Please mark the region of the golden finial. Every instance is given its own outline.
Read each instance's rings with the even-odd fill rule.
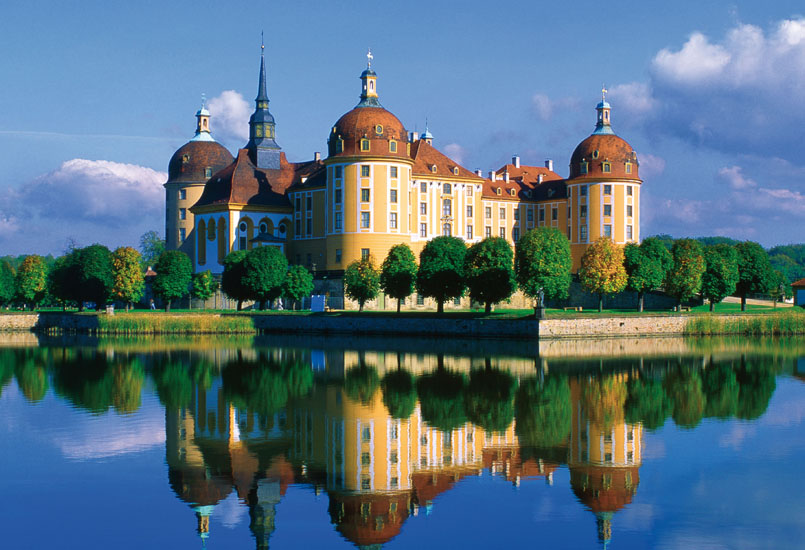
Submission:
[[[371,63],[373,59],[373,56],[371,52],[371,48],[369,48],[367,54],[367,68],[371,68]]]
[[[261,50],[265,51],[263,50],[265,49],[264,42],[264,33],[265,32],[261,31]]]
[[[602,84],[602,91],[601,89],[602,95],[602,101],[605,102],[606,100],[606,95],[608,92],[608,91],[605,85]]]

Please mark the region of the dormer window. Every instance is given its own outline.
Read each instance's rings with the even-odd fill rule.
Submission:
[[[598,159],[599,157],[599,150],[594,150],[592,154],[592,158],[594,159]]]
[[[587,174],[589,170],[589,163],[585,161],[584,161],[580,163],[580,173],[583,174]]]
[[[496,188],[496,193],[497,195],[501,195],[501,188],[499,187]]]
[[[375,133],[379,135],[383,133],[383,126],[379,124],[375,126]]]
[[[515,196],[515,194],[516,194],[514,189],[510,189],[510,194],[511,196]]]
[[[343,152],[343,148],[344,142],[342,138],[338,137],[335,144],[335,153],[339,153]]]
[[[604,162],[602,165],[602,169],[604,173],[610,173],[611,171],[611,163],[609,162]]]
[[[393,140],[392,139],[389,143],[389,151],[392,153],[396,153],[397,151],[397,142]]]
[[[188,154],[184,154],[182,158],[182,162],[184,163],[188,163],[190,159],[190,157]]]
[[[431,171],[432,173],[436,173],[437,171],[437,167],[434,163],[432,166],[431,164]]]
[[[209,178],[212,176],[212,168],[210,167],[206,167],[204,171],[204,177]]]
[[[454,175],[458,175],[459,173],[459,168],[457,167],[453,167],[453,173]]]
[[[630,162],[626,162],[625,165],[625,171],[627,174],[631,174],[632,172],[632,163]]]
[[[370,151],[370,142],[368,139],[364,138],[360,140],[360,149],[362,152],[366,152]]]

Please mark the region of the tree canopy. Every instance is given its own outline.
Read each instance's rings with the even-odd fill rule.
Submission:
[[[750,241],[740,242],[735,246],[738,256],[738,268],[739,276],[736,290],[741,299],[741,310],[744,311],[746,307],[746,299],[748,294],[766,294],[776,284],[775,276],[767,253],[758,243]]]
[[[414,291],[417,274],[417,267],[415,255],[407,244],[402,243],[392,246],[381,267],[380,286],[387,295],[397,300],[397,312],[401,310],[401,302]]]
[[[353,261],[346,269],[344,275],[344,291],[347,296],[359,303],[359,310],[363,311],[364,304],[368,301],[374,299],[378,294],[380,287],[380,273],[373,263],[371,256],[359,260]]]
[[[125,303],[128,311],[130,303],[139,301],[142,298],[144,289],[144,275],[141,266],[141,254],[131,247],[119,247],[112,254],[111,260],[112,266],[112,295]]]
[[[666,293],[676,297],[679,303],[692,297],[700,291],[702,282],[702,276],[706,268],[701,244],[693,239],[677,239],[672,246],[673,267],[667,275],[666,286]]]
[[[193,297],[199,300],[205,301],[211,298],[215,293],[218,287],[218,283],[210,270],[205,270],[205,271],[197,273],[193,276],[191,293]]]
[[[624,265],[627,275],[627,288],[638,293],[638,311],[643,311],[644,301],[644,293],[660,287],[664,282],[667,271],[672,261],[671,255],[662,243],[655,239],[649,238],[641,244],[629,243],[624,247]]]
[[[434,298],[437,302],[437,312],[442,314],[444,302],[449,299],[461,297],[465,289],[465,258],[467,250],[465,244],[460,238],[452,236],[438,236],[427,243],[420,254],[420,261],[416,285],[418,293],[425,296]]]
[[[553,300],[567,298],[571,280],[572,260],[569,241],[562,232],[554,228],[543,227],[528,231],[518,241],[515,248],[515,271],[517,283],[523,293],[533,299],[537,299],[541,291],[545,298]]]
[[[164,251],[159,257],[154,268],[157,274],[153,283],[153,292],[164,300],[166,312],[170,310],[171,301],[182,297],[188,294],[192,278],[192,262],[186,254],[178,250]]]
[[[624,265],[624,255],[623,248],[616,244],[609,237],[601,237],[589,246],[581,258],[581,266],[579,270],[579,276],[581,284],[586,290],[599,295],[599,311],[603,310],[603,295],[617,293],[623,290],[627,283],[627,275]]]
[[[536,377],[530,377],[522,380],[515,399],[516,421],[515,430],[521,444],[525,447],[548,448],[559,446],[565,442],[570,434],[572,418],[571,394],[566,376],[549,376],[541,381]]]
[[[243,262],[244,273],[242,283],[247,290],[250,298],[261,303],[261,308],[265,308],[265,302],[272,302],[282,294],[282,288],[288,268],[287,258],[278,246],[263,246],[251,250],[247,254]]]
[[[37,255],[29,255],[22,261],[16,275],[16,286],[19,299],[25,303],[30,303],[35,307],[42,301],[47,291],[47,268],[42,257]]]
[[[140,251],[144,269],[150,266],[154,266],[158,259],[165,250],[165,241],[160,237],[158,232],[153,230],[145,233],[140,237]]]
[[[298,265],[293,265],[286,272],[282,287],[282,295],[286,298],[294,302],[301,302],[304,297],[311,296],[314,289],[313,276],[304,266]]]
[[[720,302],[726,297],[731,295],[735,292],[738,279],[738,257],[736,249],[732,246],[727,244],[707,245],[704,250],[705,270],[702,276],[702,284],[701,291],[704,298],[710,300],[710,310],[713,311],[715,304]]]
[[[15,272],[9,261],[3,260],[0,263],[0,305],[6,305],[13,301],[16,294]]]
[[[514,255],[511,247],[505,239],[500,237],[489,237],[472,245],[467,251],[465,259],[465,275],[471,298],[477,302],[484,303],[486,313],[490,313],[492,304],[508,299],[512,295],[516,288],[513,265],[513,259]]]

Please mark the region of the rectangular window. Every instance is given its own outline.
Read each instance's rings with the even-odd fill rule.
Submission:
[[[627,211],[627,217],[632,217],[633,214],[632,205],[627,205],[626,209]]]
[[[336,166],[335,169],[335,178],[337,179],[341,179],[343,176],[343,166]]]
[[[609,224],[605,224],[604,227],[604,236],[606,237],[610,237],[611,239],[612,233],[612,226]]]
[[[396,203],[398,202],[397,195],[397,191],[396,189],[392,189],[391,191],[390,189],[390,202],[392,203]]]
[[[515,220],[519,221],[520,219],[520,209],[517,207],[515,207],[513,215]]]
[[[242,236],[240,237],[239,238],[239,249],[242,250],[247,250],[246,236]]]
[[[426,215],[427,213],[427,203],[425,202],[421,202],[420,205],[420,214],[422,215]]]
[[[360,144],[360,150],[365,152],[370,150],[370,143],[368,139],[361,139]]]
[[[451,184],[447,183],[443,184],[443,194],[451,194]]]
[[[451,209],[452,201],[449,199],[444,199],[443,202],[443,210],[442,215],[448,217],[452,215],[452,207]]]
[[[605,185],[604,186],[604,195],[611,195],[612,193],[612,186],[611,184],[607,184]]]
[[[307,218],[306,221],[306,234],[310,236],[311,234],[312,236],[312,218]]]
[[[361,202],[369,202],[370,198],[370,189],[366,188],[367,189],[361,189]]]
[[[179,231],[179,241],[182,242],[186,239],[186,229],[184,228],[180,228]]]
[[[186,198],[186,190],[182,189],[180,190],[179,191],[179,200],[185,200]]]
[[[552,209],[552,221],[557,221],[558,219],[558,208],[554,207]]]
[[[393,153],[396,153],[397,151],[397,142],[395,141],[390,141],[389,144],[389,151]]]
[[[529,206],[529,208],[527,211],[527,221],[530,223],[534,222],[533,221],[533,211]]]
[[[301,220],[297,219],[296,221],[295,219],[295,236],[297,236],[297,237],[301,235]]]
[[[626,239],[631,241],[633,238],[633,226],[631,225],[627,225],[626,228]]]
[[[587,187],[586,185],[582,185],[581,187],[580,185],[580,196],[587,196]]]
[[[369,228],[370,226],[370,213],[368,212],[362,212],[361,215],[361,228]]]
[[[212,168],[208,167],[206,167],[204,171],[204,176],[207,178],[211,178],[212,174]]]
[[[471,218],[473,214],[473,209],[472,205],[468,205],[466,208],[466,216]]]
[[[491,237],[491,228],[490,226],[486,226],[485,229],[485,238],[487,238]]]
[[[298,195],[295,199],[295,210],[297,211],[301,211],[301,199]]]
[[[580,164],[580,173],[583,174],[587,174],[588,172],[588,162],[583,162],[581,163]]]
[[[312,198],[311,196],[307,196],[306,199],[306,210],[310,211],[311,209],[312,211]]]
[[[541,206],[539,208],[539,219],[540,223],[544,222],[545,220],[545,208]]]
[[[627,162],[625,165],[625,171],[627,174],[631,174],[632,170],[632,164]]]
[[[337,230],[341,230],[343,227],[343,213],[341,212],[335,212],[334,215],[334,229]]]
[[[492,211],[491,207],[485,207],[485,218],[487,219],[491,219],[492,215]]]
[[[501,207],[499,210],[499,217],[501,220],[505,220],[506,218],[506,211],[505,207]]]
[[[341,263],[342,259],[342,249],[336,249],[335,252],[335,262],[337,263]]]
[[[361,259],[364,260],[370,257],[370,249],[368,248],[362,248],[361,251]],[[364,434],[368,430],[370,429],[368,428],[364,428]],[[368,441],[368,439],[364,439],[364,441]]]
[[[335,204],[341,204],[342,202],[342,191],[339,187],[339,189],[335,189],[334,196],[334,200]]]
[[[368,165],[361,165],[361,177],[369,177],[370,175],[370,166]]]
[[[518,241],[520,236],[520,232],[519,228],[515,227],[512,231],[512,238],[514,242]]]
[[[611,163],[605,162],[602,167],[604,173],[610,173],[611,171]]]
[[[417,294],[417,305],[421,305],[420,306],[424,305],[424,295],[420,294]]]
[[[456,306],[460,306],[461,304],[461,297],[457,297],[455,298],[454,299],[453,304]]]
[[[420,226],[420,237],[427,237],[427,224],[425,223],[421,223]]]
[[[392,451],[389,456],[389,462],[392,464],[397,464],[398,462],[398,454],[396,451]]]
[[[612,214],[612,205],[608,204],[605,204],[604,207],[604,216],[611,216]]]
[[[472,240],[473,238],[473,226],[471,225],[467,225],[466,230],[466,239],[468,240]]]
[[[628,196],[632,196],[633,194],[633,187],[631,186],[627,186],[627,194]]]
[[[420,183],[420,190],[422,193],[426,193],[427,191],[427,183],[423,181],[423,182]]]
[[[371,464],[371,457],[369,452],[363,452],[361,456],[361,462],[362,466],[367,466]]]
[[[186,209],[184,208],[180,208],[179,211],[179,219],[181,220],[185,220],[186,218]]]
[[[506,237],[506,229],[505,227],[501,227],[499,231],[499,235],[500,237],[505,239]]]
[[[583,242],[587,242],[587,227],[586,225],[582,225],[581,227],[580,225],[580,241]]]
[[[580,212],[579,214],[581,218],[586,218],[587,216],[587,206],[585,205],[581,205],[580,208]]]
[[[397,213],[395,212],[391,212],[390,215],[390,228],[392,229],[396,229],[397,227]]]
[[[390,167],[390,177],[393,178],[397,178],[398,176],[398,167],[394,166]]]

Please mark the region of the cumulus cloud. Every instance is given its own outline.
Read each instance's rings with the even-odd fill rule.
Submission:
[[[60,245],[71,238],[84,245],[99,242],[108,246],[137,243],[140,235],[146,231],[164,228],[164,189],[162,185],[167,179],[167,174],[141,166],[101,160],[74,159],[65,162],[56,170],[5,191],[0,202],[0,243],[9,253],[60,252]]]
[[[731,166],[729,167],[722,167],[717,174],[717,178],[728,185],[733,189],[741,190],[754,188],[758,185],[753,179],[744,176],[742,168],[739,166]]]
[[[249,128],[248,123],[252,110],[250,105],[239,92],[232,90],[226,90],[219,95],[209,100],[208,106],[211,116],[211,132],[216,139],[225,143],[232,143],[234,148],[242,147],[249,137]]]
[[[532,96],[532,109],[535,115],[542,121],[549,121],[558,112],[569,110],[577,110],[579,105],[578,99],[569,97],[561,98],[553,101],[549,96],[541,93],[537,93]]]
[[[644,116],[654,110],[656,106],[656,102],[652,95],[651,89],[647,83],[635,82],[616,85],[609,90],[608,97],[610,101],[618,106],[617,113],[623,113],[628,116],[636,118]]]
[[[460,145],[456,143],[450,143],[444,147],[445,154],[454,161],[459,164],[462,164],[466,152],[464,148]]]

